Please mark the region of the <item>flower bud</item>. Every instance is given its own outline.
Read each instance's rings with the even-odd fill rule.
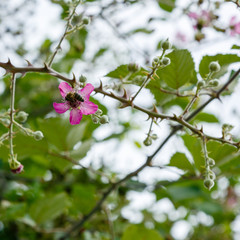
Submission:
[[[15,174],[20,174],[23,170],[24,166],[21,164],[17,167],[19,168],[14,169],[11,169],[11,173],[12,172]]]
[[[135,63],[129,63],[128,66],[128,71],[132,72],[136,72],[139,71],[139,66]]]
[[[199,81],[197,84],[197,88],[201,88],[204,87],[205,84],[204,81]]]
[[[143,141],[145,142],[143,142],[145,146],[150,146],[152,143],[152,139],[148,137]]]
[[[212,72],[218,72],[220,69],[221,68],[218,62],[216,61],[214,61],[210,63],[209,66],[209,70]]]
[[[90,21],[90,18],[88,17],[84,17],[82,20],[82,21],[84,25],[88,25]]]
[[[103,115],[100,119],[100,123],[103,124],[109,123],[109,119],[107,115]]]
[[[162,42],[162,45],[161,46],[163,50],[166,50],[171,48],[172,46],[168,39],[166,41]]]
[[[99,122],[99,118],[96,116],[92,115],[92,120],[94,124],[98,124]]]
[[[205,34],[203,34],[203,33],[199,31],[199,33],[198,31],[195,35],[195,40],[199,42],[203,39],[205,38]]]
[[[216,164],[215,163],[214,159],[210,158],[209,157],[208,162],[209,166],[212,167]]]
[[[204,185],[209,191],[214,185],[214,181],[210,179],[205,179],[204,181]]]
[[[18,112],[18,113],[15,118],[20,122],[22,123],[26,122],[27,119],[29,114],[25,113],[27,112],[22,111]]]
[[[33,133],[34,139],[37,141],[42,140],[42,139],[44,136],[42,132],[41,131],[37,131]]]
[[[151,136],[152,140],[156,140],[158,138],[157,134],[152,134]]]
[[[81,83],[85,83],[87,80],[87,78],[85,76],[81,75],[79,79],[79,80]]]
[[[103,110],[99,109],[95,112],[95,114],[100,116],[103,112],[101,111]]]
[[[217,87],[219,84],[218,80],[211,80],[210,82],[209,80],[209,85],[215,87]]]
[[[169,58],[165,57],[164,57],[161,62],[162,64],[166,66],[170,64],[171,62],[171,60]]]

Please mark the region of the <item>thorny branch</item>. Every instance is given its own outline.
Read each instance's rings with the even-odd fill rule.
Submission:
[[[75,231],[83,226],[85,222],[91,218],[95,213],[101,209],[103,203],[110,194],[121,184],[134,176],[137,176],[142,170],[151,165],[152,160],[168,141],[178,130],[182,129],[183,126],[189,129],[194,133],[201,137],[205,137],[206,140],[213,140],[218,141],[224,143],[230,144],[238,148],[240,147],[240,143],[238,142],[229,141],[223,138],[217,138],[204,134],[202,129],[199,130],[187,122],[196,116],[200,112],[210,103],[215,99],[220,98],[221,93],[227,89],[227,88],[234,80],[240,73],[240,68],[235,74],[231,76],[229,80],[204,103],[201,105],[186,118],[187,119],[177,117],[176,115],[170,116],[158,113],[156,110],[152,111],[148,110],[136,105],[124,94],[123,97],[117,96],[110,92],[110,93],[103,90],[102,84],[97,88],[95,88],[95,92],[108,96],[121,102],[125,108],[126,107],[129,106],[145,113],[150,117],[158,119],[165,119],[177,122],[180,124],[175,127],[163,141],[155,151],[152,155],[148,156],[144,164],[142,164],[139,168],[125,176],[125,177],[116,182],[111,184],[111,185],[102,196],[93,209],[86,215],[80,220],[73,224],[70,228],[61,239],[62,240],[66,239]],[[65,81],[73,85],[75,82],[75,77],[72,79],[65,77],[64,76],[45,65],[45,66],[41,68],[37,68],[29,65],[30,66],[20,68],[12,65],[10,61],[6,63],[0,63],[0,67],[4,68],[8,72],[13,74],[20,73],[24,74],[28,72],[37,72],[49,74]]]

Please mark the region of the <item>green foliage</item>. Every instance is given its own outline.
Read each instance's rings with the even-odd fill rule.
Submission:
[[[130,225],[126,230],[123,235],[122,239],[120,240],[126,240],[137,239],[142,240],[146,239],[153,240],[161,240],[163,239],[159,233],[155,230],[151,229],[148,229],[142,225]]]
[[[226,74],[228,70],[228,66],[233,63],[238,62],[240,61],[240,57],[238,55],[234,54],[224,54],[226,55],[220,54],[218,54],[214,56],[204,56],[201,61],[199,67],[199,72],[202,77],[205,78],[209,72],[209,66],[210,62],[217,61],[220,65],[221,68],[220,71],[213,74],[213,78],[219,78],[225,74]]]
[[[160,7],[164,10],[168,12],[171,12],[175,7],[175,0],[157,0],[158,3]]]
[[[161,82],[162,79],[170,88],[177,89],[190,82],[191,83],[196,83],[197,80],[196,75],[194,64],[191,54],[188,50],[175,50],[170,53],[166,55],[166,56],[170,58],[171,62],[171,64],[164,68],[157,71],[157,75],[159,76]]]

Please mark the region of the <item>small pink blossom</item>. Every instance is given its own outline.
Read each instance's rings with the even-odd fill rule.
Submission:
[[[20,174],[23,170],[24,167],[21,163],[16,169],[11,169],[11,173],[12,172],[15,174]]]
[[[98,107],[96,104],[92,103],[89,99],[91,93],[94,89],[93,85],[88,83],[83,89],[79,90],[73,89],[69,84],[65,82],[61,82],[59,86],[59,89],[62,96],[65,101],[63,103],[59,103],[53,102],[53,106],[56,112],[60,114],[64,113],[68,110],[71,109],[70,114],[70,123],[73,125],[79,124],[82,118],[82,115],[86,115],[93,114],[97,111]]]
[[[230,25],[229,23],[230,27],[230,34],[231,36],[235,36],[236,34],[240,34],[240,20],[238,23],[237,20],[236,16],[233,16],[230,20]]]
[[[187,42],[187,36],[183,33],[178,31],[175,36],[177,40],[181,41],[182,42]]]
[[[211,13],[211,12],[204,10],[202,10],[199,14],[195,12],[189,12],[188,15],[189,17],[195,21],[195,22],[194,26],[193,26],[195,30],[200,30],[204,27],[210,26],[209,25],[213,19],[213,17]]]

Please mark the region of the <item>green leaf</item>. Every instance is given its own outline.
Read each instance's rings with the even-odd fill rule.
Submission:
[[[193,167],[184,153],[176,152],[178,153],[176,153],[172,156],[170,161],[169,166],[173,166],[183,170],[186,171],[194,172],[193,171]]]
[[[195,72],[193,59],[189,51],[187,50],[175,50],[170,53],[171,54],[165,55],[171,59],[171,64],[166,67],[162,69],[157,70],[157,74],[161,80],[165,81],[166,84],[170,87],[174,89],[178,89],[182,86],[189,82],[196,83],[197,79],[196,76],[196,72]]]
[[[71,194],[71,198],[73,201],[73,205],[74,209],[71,209],[76,212],[74,214],[81,212],[82,214],[86,214],[87,213],[93,208],[96,203],[95,194],[96,190],[95,186],[88,184],[81,185],[79,184],[75,184],[74,186],[73,184],[73,189]]]
[[[90,149],[92,145],[93,141],[90,139],[91,140],[87,140],[81,143],[81,144],[78,148],[71,151],[70,154],[71,157],[76,160],[79,160],[86,156],[87,153]]]
[[[218,61],[221,67],[221,69],[220,71],[213,74],[213,78],[219,78],[225,74],[228,70],[228,66],[233,63],[238,62],[240,61],[240,57],[235,54],[224,54],[226,55],[220,54],[218,54],[214,56],[204,56],[201,61],[199,67],[199,72],[202,77],[205,78],[209,72],[209,64],[213,61]]]
[[[202,155],[202,149],[200,140],[198,138],[187,135],[182,136],[182,138],[184,141],[184,143],[187,148],[191,154],[193,158],[196,167],[201,173],[204,169],[205,163],[205,161]]]
[[[164,10],[170,12],[175,8],[175,0],[158,0],[159,6]]]
[[[163,239],[159,233],[155,230],[151,229],[147,229],[144,225],[130,225],[125,231],[121,240],[134,240],[132,239],[141,240],[163,240]]]
[[[34,202],[30,208],[29,214],[36,223],[41,224],[47,221],[55,219],[57,217],[63,213],[69,204],[69,202],[66,194],[62,192],[56,195],[49,196],[45,196],[45,197]]]
[[[240,48],[240,46],[235,44],[231,47],[231,49],[235,49],[239,50]]]
[[[203,112],[199,113],[191,122],[192,123],[196,121],[196,120],[202,122],[215,123],[219,123],[219,119],[215,116],[212,114],[207,113]]]
[[[130,80],[137,76],[145,76],[145,74],[143,74],[143,71],[147,71],[143,68],[142,68],[138,71],[133,73],[128,70],[128,64],[124,64],[119,66],[114,70],[110,72],[106,75],[104,76],[117,79],[122,79],[128,77],[129,81]]]

